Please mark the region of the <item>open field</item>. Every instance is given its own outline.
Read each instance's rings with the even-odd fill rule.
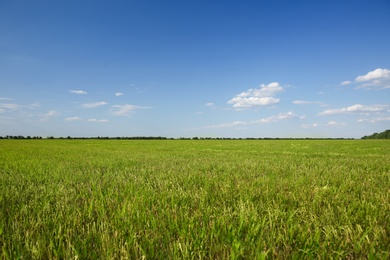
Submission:
[[[0,259],[86,259],[105,258],[126,259],[206,259],[319,258],[390,258],[390,142],[383,140],[272,140],[265,141],[169,140],[154,141],[125,140],[0,140]]]

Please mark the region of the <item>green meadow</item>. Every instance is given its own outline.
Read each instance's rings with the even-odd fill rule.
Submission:
[[[390,142],[385,140],[0,140],[0,259],[287,259],[338,259],[390,259]]]

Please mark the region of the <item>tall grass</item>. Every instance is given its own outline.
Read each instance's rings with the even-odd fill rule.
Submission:
[[[344,141],[320,140],[268,141],[166,140],[160,141],[80,140],[1,140],[0,145],[0,246],[2,259],[107,259],[196,259],[333,258],[390,258],[390,145],[388,141],[368,140]]]

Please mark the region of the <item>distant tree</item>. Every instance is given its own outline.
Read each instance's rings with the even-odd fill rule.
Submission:
[[[375,133],[371,135],[367,136],[364,136],[360,139],[390,139],[390,130],[386,130],[384,131],[379,133]]]

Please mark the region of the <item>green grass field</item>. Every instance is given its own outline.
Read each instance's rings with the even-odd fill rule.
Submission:
[[[270,258],[323,259],[335,258],[352,259],[357,258],[390,259],[390,142],[383,140],[224,140],[143,140],[0,140],[0,259],[227,259],[257,259]]]

